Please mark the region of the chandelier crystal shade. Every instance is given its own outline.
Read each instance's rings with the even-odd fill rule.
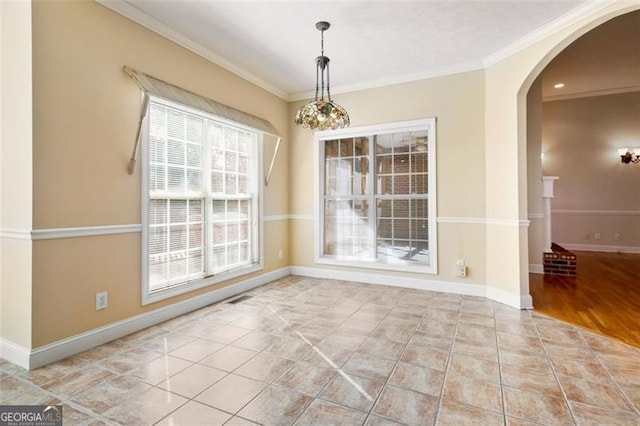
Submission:
[[[323,21],[316,23],[316,27],[321,33],[321,55],[316,58],[316,82],[315,99],[301,107],[297,113],[295,119],[295,124],[314,130],[321,130],[334,129],[348,127],[350,123],[349,115],[343,107],[332,101],[330,93],[329,72],[329,58],[324,55],[324,33],[331,25],[327,22]],[[325,86],[326,88],[326,100],[325,97]]]

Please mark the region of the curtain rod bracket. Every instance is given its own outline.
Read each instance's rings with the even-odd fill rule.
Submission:
[[[274,165],[280,146],[282,137],[278,137],[276,145],[267,174],[264,179],[264,183],[267,187],[269,183],[270,182]]]
[[[144,93],[143,101],[141,107],[137,132],[133,149],[127,168],[128,174],[132,175],[134,173],[136,161],[137,152],[140,141],[141,131],[142,125],[147,112],[149,100],[149,96],[147,92]]]

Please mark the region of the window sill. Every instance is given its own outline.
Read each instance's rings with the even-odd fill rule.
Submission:
[[[373,261],[367,261],[363,260],[359,261],[354,259],[347,260],[343,260],[327,257],[316,258],[316,263],[319,264],[348,267],[368,269],[385,270],[390,271],[428,274],[437,275],[437,269],[435,266],[421,265],[413,265],[406,263],[392,264]]]
[[[200,279],[188,282],[184,284],[157,291],[150,292],[146,289],[143,290],[142,301],[143,306],[157,302],[199,289],[263,270],[265,266],[261,263],[255,263],[241,268]]]

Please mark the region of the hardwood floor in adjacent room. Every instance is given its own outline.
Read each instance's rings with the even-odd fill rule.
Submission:
[[[620,340],[636,347],[640,347],[640,255],[596,252],[575,252],[578,257],[577,261],[578,269],[577,278],[534,274],[530,274],[530,288],[535,311]]]

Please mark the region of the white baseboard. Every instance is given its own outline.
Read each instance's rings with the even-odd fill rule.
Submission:
[[[27,369],[29,368],[29,357],[30,353],[29,349],[23,347],[5,339],[0,338],[0,358],[4,359],[21,367]]]
[[[534,309],[532,296],[529,294],[525,295],[521,295],[520,298],[520,309],[525,309],[529,310],[530,309]]]
[[[317,278],[334,279],[367,283],[402,287],[425,290],[477,296],[485,297],[485,286],[478,284],[469,284],[446,281],[401,277],[401,276],[382,275],[374,273],[346,271],[342,270],[296,266],[291,266],[291,274]]]
[[[411,278],[370,273],[345,271],[341,270],[309,267],[291,266],[291,274],[316,278],[333,279],[410,288],[416,289],[485,297],[518,309],[532,309],[532,299],[530,295],[516,295],[480,284],[468,284],[456,282]]]
[[[514,307],[518,309],[532,309],[533,307],[532,297],[529,295],[522,295],[510,293],[496,288],[487,286],[486,289],[486,297],[492,300]]]
[[[30,350],[5,341],[0,340],[0,356],[24,368],[34,369],[95,347],[140,330],[195,310],[286,276],[290,275],[290,268],[286,267],[274,271],[250,278],[241,282],[206,293],[187,300],[122,320],[76,335]]]
[[[559,245],[568,250],[573,251],[585,251],[604,252],[623,253],[636,254],[640,254],[640,247],[634,246],[623,246],[601,245],[581,244],[563,243],[559,243]]]
[[[542,274],[544,274],[544,266],[541,264],[529,264],[529,273]]]

